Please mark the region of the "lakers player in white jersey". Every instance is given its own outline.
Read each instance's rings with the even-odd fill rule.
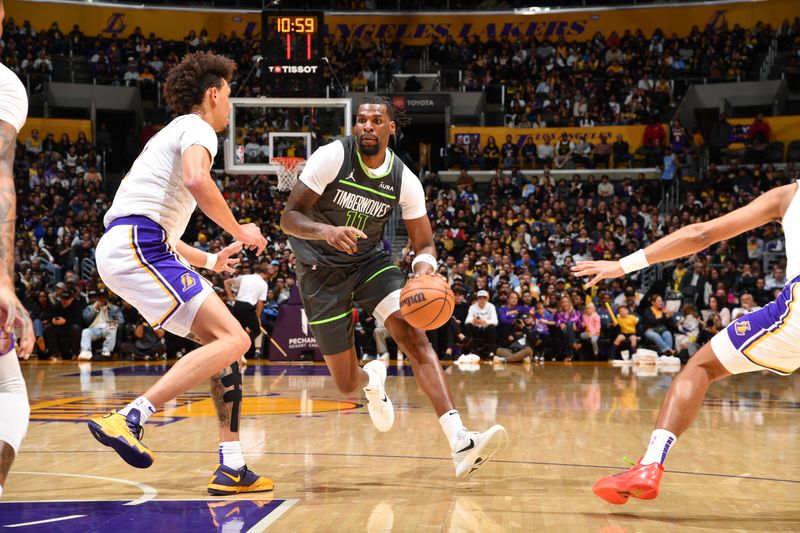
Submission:
[[[646,453],[634,467],[623,473],[601,479],[593,486],[595,494],[612,504],[624,504],[629,498],[652,499],[657,496],[665,458],[671,447],[696,417],[709,385],[732,374],[769,370],[780,375],[789,375],[800,366],[800,312],[796,312],[800,295],[800,182],[775,188],[763,194],[746,206],[711,221],[689,225],[618,261],[594,261],[580,262],[572,268],[575,275],[592,277],[588,285],[594,285],[603,279],[618,277],[656,263],[677,259],[703,250],[714,244],[771,222],[780,221],[783,227],[786,241],[788,282],[777,299],[761,309],[745,315],[732,322],[696,353],[674,380],[663,403]]]
[[[158,407],[211,377],[213,398],[219,421],[220,460],[207,489],[215,495],[273,490],[272,480],[256,475],[245,467],[238,436],[239,408],[242,397],[239,363],[251,340],[210,286],[192,267],[229,272],[238,260],[231,258],[245,246],[261,254],[267,243],[256,224],[239,225],[209,172],[218,147],[216,133],[228,126],[230,84],[235,67],[234,61],[211,53],[198,52],[187,56],[169,72],[165,85],[165,96],[170,107],[181,115],[151,138],[124,179],[104,220],[106,231],[96,248],[96,262],[101,279],[111,290],[133,305],[153,327],[161,327],[179,336],[190,337],[203,345],[180,359],[170,370],[141,396],[121,410],[90,420],[89,429],[99,442],[114,449],[128,463],[141,469],[151,466],[155,454],[141,442],[142,426]],[[198,204],[203,212],[236,240],[218,254],[209,254],[180,241],[192,213]]]
[[[13,171],[17,134],[24,124],[26,119],[28,104],[25,88],[14,72],[0,63],[0,380],[0,497],[2,495],[6,477],[27,431],[29,414],[29,407],[26,387],[20,369],[18,358],[28,359],[34,344],[33,330],[29,316],[17,297],[14,288],[14,235],[16,216],[16,197],[14,185]],[[0,0],[0,21],[4,20],[4,5]],[[20,330],[19,343],[15,343],[14,330]],[[2,27],[0,23],[0,37],[2,37]]]

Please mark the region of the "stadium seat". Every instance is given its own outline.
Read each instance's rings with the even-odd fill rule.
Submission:
[[[784,156],[784,150],[785,146],[783,142],[779,141],[775,141],[769,144],[767,159],[769,163],[779,163],[783,162]]]
[[[786,162],[800,162],[800,140],[795,140],[790,143],[788,147],[786,158]]]

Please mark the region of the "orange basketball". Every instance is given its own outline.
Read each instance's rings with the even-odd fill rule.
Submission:
[[[400,295],[400,309],[406,321],[414,327],[426,330],[434,330],[445,324],[451,318],[454,308],[454,294],[447,281],[439,275],[426,275],[413,278],[407,282]]]

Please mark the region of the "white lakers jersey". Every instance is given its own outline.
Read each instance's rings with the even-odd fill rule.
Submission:
[[[26,120],[28,108],[28,101],[26,91],[22,83],[15,73],[0,63],[0,120],[10,123],[16,129],[17,133],[21,130]]]
[[[787,209],[781,221],[785,237],[787,262],[786,275],[786,280],[792,280],[800,274],[800,195],[796,190],[794,196]],[[800,182],[798,182],[798,189],[800,189]]]
[[[212,162],[217,152],[218,143],[216,134],[208,123],[195,113],[176,118],[149,140],[118,189],[111,208],[104,217],[104,223],[107,227],[114,219],[132,215],[144,216],[159,224],[166,231],[168,241],[173,243],[178,241],[183,233],[196,206],[196,201],[183,183],[181,155],[192,145],[204,146],[210,154]]]

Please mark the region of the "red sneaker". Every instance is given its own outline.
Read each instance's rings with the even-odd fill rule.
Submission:
[[[655,499],[658,494],[659,484],[665,468],[658,462],[646,465],[638,463],[625,472],[603,478],[594,485],[593,492],[602,499],[610,503],[618,505],[626,503],[630,497],[641,499]]]

